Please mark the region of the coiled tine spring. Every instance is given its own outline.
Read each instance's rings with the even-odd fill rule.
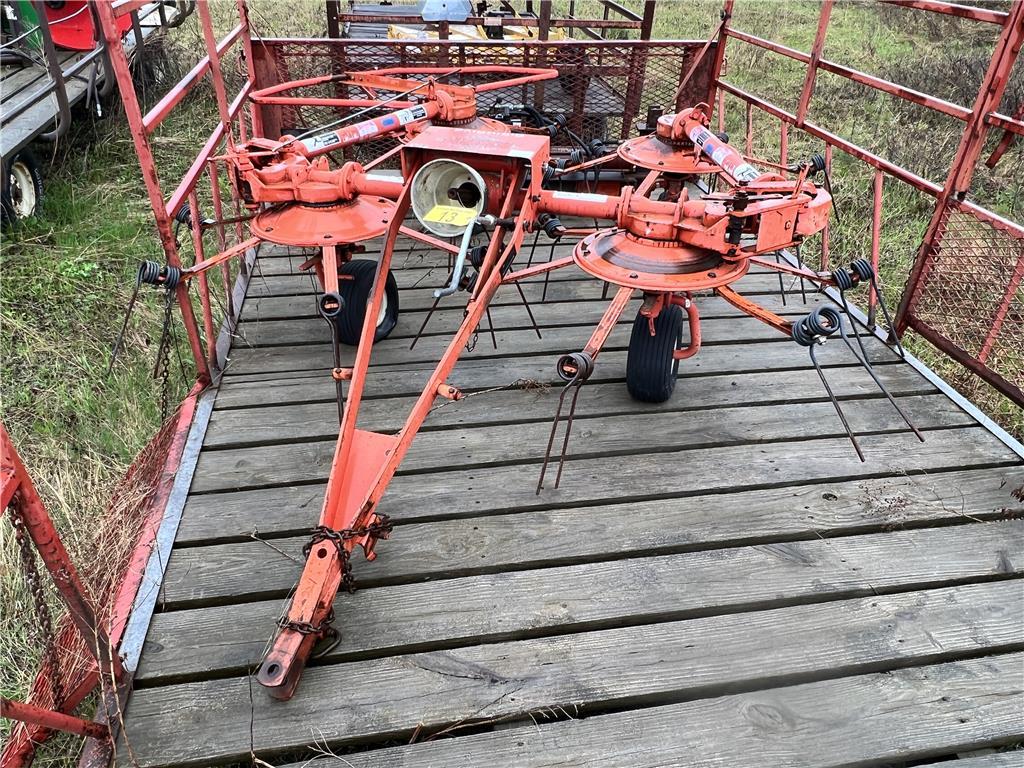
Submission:
[[[544,481],[558,427],[562,417],[562,412],[567,394],[571,388],[573,392],[566,421],[566,426],[554,485],[555,489],[559,487],[574,419],[575,410],[580,391],[583,385],[593,372],[594,366],[594,359],[585,352],[568,353],[561,358],[556,365],[559,376],[567,382],[561,391],[546,450],[536,491],[539,495],[544,486]]]
[[[841,316],[836,309],[826,306],[818,307],[805,317],[793,324],[792,337],[799,345],[807,347],[810,359],[849,438],[861,462],[866,462],[864,454],[826,377],[816,357],[815,349],[817,345],[840,330],[842,325]]]
[[[839,332],[846,345],[911,430],[920,441],[924,443],[924,437],[905,411],[898,403],[878,376],[875,371],[859,333],[853,333],[860,353],[852,346],[846,328],[840,325]],[[874,271],[865,259],[859,259],[851,264],[851,269],[863,280],[869,280],[879,298],[879,304],[888,321],[888,314],[874,278]],[[845,293],[852,285],[849,273],[841,269],[834,274],[837,283],[844,312],[850,320],[851,327],[856,331],[856,324],[850,309]],[[897,339],[897,348],[902,356],[902,349]],[[846,275],[843,280],[840,275]]]

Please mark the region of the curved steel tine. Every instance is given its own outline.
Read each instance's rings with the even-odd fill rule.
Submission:
[[[545,277],[543,286],[541,303],[546,303],[546,295],[550,278],[551,270],[545,273]],[[556,247],[558,241],[556,240],[552,242],[549,254],[549,262],[553,261]]]
[[[569,382],[562,390],[560,394],[558,403],[549,438],[541,471],[536,490],[536,494],[539,495],[542,489],[547,467],[550,461],[551,450],[553,446],[557,428],[561,418],[561,414],[564,403],[565,397],[572,382]]]
[[[440,297],[436,297],[432,303],[431,306],[422,323],[411,343],[409,349],[412,350],[418,342],[422,335],[427,325],[438,305],[440,301]]]
[[[490,306],[486,310],[486,316],[488,323],[488,327],[490,335],[492,339],[493,348],[497,351],[498,347],[494,326],[491,315]]]
[[[533,314],[531,306],[519,281],[514,281],[514,283],[529,317],[533,328],[539,340],[543,338],[539,327]]]
[[[871,285],[877,299],[878,305],[882,312],[893,339],[894,339],[897,351],[902,359],[906,359],[906,355],[897,332],[879,286],[876,275],[872,275],[871,280]]]
[[[921,442],[925,441],[923,435],[877,375],[867,356],[859,334],[855,334],[864,357],[860,356],[849,341],[845,327],[840,322],[839,332],[846,345],[898,413]]]
[[[584,382],[583,380],[571,385],[576,387],[570,404],[569,413],[567,417],[563,443],[554,485],[554,488],[558,489],[562,474],[566,457],[570,436],[574,421],[574,416],[578,398]]]
[[[864,463],[866,460],[858,442],[844,414],[840,405],[831,388],[815,355],[815,345],[811,344],[808,348],[809,356],[843,425],[849,438],[850,439],[859,458]]]
[[[528,269],[532,264],[536,248],[538,244],[539,238],[541,231],[538,229],[532,242],[528,259],[526,266]]]
[[[784,307],[787,306],[786,292],[784,282],[783,274],[780,270],[777,274],[779,285],[780,296]],[[781,265],[781,255],[779,251],[775,251],[775,259],[776,263]]]

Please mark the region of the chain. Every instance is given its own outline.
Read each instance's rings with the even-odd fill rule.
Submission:
[[[169,393],[170,387],[169,382],[170,360],[170,328],[173,303],[173,293],[168,289],[165,293],[165,303],[162,333],[157,355],[157,364],[156,375],[160,380],[160,398],[161,422],[165,421],[168,415],[169,405]]]
[[[278,620],[278,626],[283,629],[290,629],[304,635],[317,635],[325,633],[327,631],[336,631],[330,626],[335,618],[335,614],[333,606],[330,611],[318,625],[313,624],[309,622],[289,620],[285,615]]]
[[[374,539],[387,539],[392,531],[393,526],[388,515],[377,514],[373,522],[361,527],[335,530],[323,525],[314,527],[310,541],[302,548],[307,559],[313,547],[320,542],[329,541],[335,545],[340,560],[341,574],[339,589],[351,593],[355,591],[355,581],[353,576],[349,551],[344,546],[345,541],[368,536]],[[332,626],[335,616],[333,607],[319,624],[303,621],[289,620],[286,615],[279,619],[278,626],[282,629],[291,630],[303,635],[315,635],[320,637],[321,641],[329,641],[316,655],[325,654],[340,641],[340,633]]]
[[[53,628],[52,618],[36,563],[33,546],[26,533],[22,516],[18,506],[20,493],[13,501],[8,510],[13,528],[26,584],[32,597],[38,637],[44,648],[43,653],[44,664],[49,666],[49,678],[54,710],[60,710],[63,704],[63,694],[58,677],[59,663]]]
[[[323,525],[317,526],[313,529],[311,539],[303,548],[304,555],[308,558],[310,552],[315,545],[324,541],[331,541],[337,549],[341,563],[342,575],[340,588],[351,593],[355,588],[355,583],[351,567],[350,554],[344,546],[345,541],[368,536],[374,539],[388,539],[393,529],[393,525],[388,514],[376,514],[373,522],[361,527],[335,530]]]

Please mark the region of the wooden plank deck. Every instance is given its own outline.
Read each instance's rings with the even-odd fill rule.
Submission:
[[[557,396],[556,357],[581,347],[604,308],[600,286],[569,269],[552,277],[544,303],[542,278],[525,287],[542,332],[539,339],[515,290],[505,289],[492,309],[497,351],[485,327],[451,380],[478,395],[434,410],[382,502],[397,527],[372,564],[356,559],[357,592],[335,603],[341,643],[311,664],[291,702],[272,701],[247,675],[258,662],[300,570],[302,545],[317,517],[338,424],[325,325],[316,317],[309,278],[296,272],[302,257],[268,253],[260,258],[212,415],[128,707],[122,757],[146,768],[266,763],[295,768],[324,751],[326,766],[910,766],[1002,767],[1024,765],[1024,752],[1004,751],[1024,741],[1024,508],[1012,493],[1024,483],[1024,467],[1016,455],[919,373],[874,339],[866,340],[879,374],[926,434],[920,444],[839,342],[825,345],[820,355],[869,460],[858,461],[804,351],[711,296],[703,299],[705,349],[683,365],[674,399],[656,406],[632,402],[623,385],[628,322],[617,328],[583,391],[561,488],[534,492]],[[362,426],[385,431],[398,427],[462,311],[455,299],[435,314],[414,350],[408,348],[446,271],[437,256],[412,250],[396,255],[403,311],[396,333],[375,350]],[[776,276],[751,273],[739,286],[773,309],[798,317],[823,298],[788,284],[784,304]],[[520,381],[532,386],[483,392]]]

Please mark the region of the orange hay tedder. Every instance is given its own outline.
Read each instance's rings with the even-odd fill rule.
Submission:
[[[618,289],[586,346],[557,360],[556,371],[573,393],[568,422],[581,386],[590,376],[604,343],[635,293],[643,295],[629,348],[626,385],[635,399],[660,403],[672,395],[679,362],[696,354],[700,345],[698,292],[712,292],[811,349],[830,335],[845,332],[839,310],[822,307],[795,324],[755,304],[730,287],[754,264],[798,276],[815,285],[846,289],[875,279],[870,264],[862,261],[833,273],[818,273],[765,258],[821,232],[831,211],[831,194],[812,179],[825,171],[823,157],[765,171],[755,167],[725,140],[709,131],[710,108],[704,103],[659,117],[653,133],[623,142],[609,152],[567,167],[552,164],[551,139],[563,126],[539,113],[534,125],[512,125],[477,114],[477,94],[557,79],[557,70],[480,66],[445,68],[422,67],[358,72],[286,83],[250,94],[253,102],[327,83],[364,90],[366,99],[289,98],[292,105],[315,105],[383,113],[332,129],[238,143],[222,157],[246,206],[253,211],[250,245],[267,242],[318,249],[304,266],[315,271],[321,286],[318,308],[333,333],[341,426],[321,516],[307,549],[306,565],[291,604],[256,679],[279,698],[290,698],[314,646],[334,635],[332,606],[338,590],[352,587],[350,555],[358,546],[372,560],[377,542],[392,530],[376,507],[437,398],[457,400],[464,395],[446,381],[499,289],[536,275],[574,266]],[[384,434],[356,428],[374,345],[395,327],[399,295],[389,268],[400,233],[452,254],[448,283],[434,291],[434,300],[464,292],[465,316],[398,434]],[[568,218],[606,221],[606,226],[573,230],[584,235],[571,256],[521,268],[514,265],[528,235],[563,236]],[[352,160],[331,167],[326,154],[395,133],[401,173],[377,173]],[[548,188],[547,182],[605,167],[641,171],[642,181],[609,194]],[[377,262],[353,258],[361,242],[383,236],[382,254]],[[226,251],[181,272],[186,281],[234,253]],[[340,367],[340,344],[357,346],[354,366]],[[450,85],[452,77],[488,79],[483,85]],[[702,177],[715,178],[719,192],[699,186]],[[683,309],[689,326],[689,343],[683,347]],[[410,210],[423,230],[404,224]],[[552,428],[552,443],[562,413],[562,400]],[[484,235],[484,244],[472,246],[474,235]]]
[[[164,243],[174,243],[169,216],[192,226],[196,257],[192,266],[147,264],[141,280],[175,288],[186,299],[189,284],[264,243],[308,249],[304,265],[318,280],[317,310],[331,330],[340,429],[320,517],[307,546],[305,568],[256,678],[277,698],[290,698],[315,647],[336,638],[332,606],[338,591],[353,587],[351,554],[360,547],[369,560],[393,528],[377,507],[417,433],[438,399],[456,401],[465,395],[447,381],[463,350],[472,343],[498,289],[514,286],[531,312],[519,281],[574,267],[616,291],[584,348],[567,351],[554,365],[564,383],[536,490],[541,493],[560,423],[564,428],[555,486],[561,476],[577,399],[615,325],[634,296],[643,296],[630,337],[625,376],[629,393],[640,401],[661,402],[673,395],[679,364],[700,351],[700,296],[714,294],[805,347],[859,457],[865,457],[814,354],[818,344],[838,336],[919,438],[924,440],[875,374],[845,298],[848,290],[869,285],[872,306],[880,309],[902,354],[870,260],[819,272],[779,256],[826,229],[832,207],[826,153],[775,163],[749,158],[711,127],[712,107],[728,87],[719,81],[730,3],[715,36],[690,54],[674,79],[674,93],[649,112],[645,129],[635,136],[627,119],[618,138],[582,136],[582,116],[566,109],[544,111],[542,93],[589,86],[565,48],[512,63],[505,45],[498,64],[469,62],[465,52],[441,65],[432,46],[389,48],[391,65],[375,69],[332,68],[302,79],[281,78],[259,87],[254,48],[244,50],[251,77],[232,103],[217,78],[213,81],[223,124],[207,145],[225,149],[200,159],[167,204],[159,197]],[[464,316],[397,434],[359,429],[358,418],[375,346],[397,325],[400,295],[390,268],[400,235],[448,254],[448,279],[433,291],[435,308],[444,299],[464,302]],[[783,318],[732,288],[753,266],[782,274],[839,297],[795,320]],[[215,216],[202,224],[194,186],[203,169],[223,169],[239,210],[230,221],[220,212],[219,181],[213,181]],[[536,263],[518,261],[528,237],[557,239],[579,236],[571,255]],[[202,230],[247,223],[250,237],[203,258]],[[290,133],[281,123],[305,110],[329,117]],[[180,97],[174,91],[141,121],[158,122]],[[383,237],[379,259],[356,258],[364,243]],[[221,54],[200,4],[212,68]],[[636,111],[644,83],[637,80],[626,95]],[[695,85],[691,78],[700,66],[710,71],[707,83]],[[353,364],[343,367],[343,344],[356,347]],[[214,337],[207,300],[203,303],[206,338]],[[243,119],[243,104],[251,109],[253,137]],[[206,355],[211,377],[218,361]],[[800,97],[804,112],[811,88]]]
[[[536,489],[542,495],[551,456],[557,454],[556,488],[563,472],[576,403],[620,317],[639,300],[628,346],[624,383],[633,399],[657,404],[672,397],[681,365],[701,351],[701,302],[714,295],[805,349],[858,457],[866,458],[828,379],[864,369],[919,440],[925,440],[875,373],[863,337],[884,341],[908,361],[897,336],[909,327],[1018,402],[1020,387],[987,364],[996,345],[1019,344],[1010,308],[1024,275],[1024,230],[964,197],[990,128],[1006,131],[991,164],[1024,129],[1024,121],[996,111],[1024,36],[1024,4],[996,12],[940,2],[900,2],[909,14],[928,10],[1000,26],[996,48],[972,109],[834,63],[821,56],[833,3],[824,1],[813,51],[804,53],[732,28],[733,1],[728,0],[708,41],[652,41],[653,1],[625,23],[641,40],[547,40],[552,5],[542,1],[540,17],[515,17],[516,24],[540,31],[538,40],[457,41],[444,39],[416,40],[252,40],[245,1],[238,0],[239,24],[218,41],[206,2],[196,5],[207,56],[146,113],[137,101],[117,21],[140,3],[116,0],[97,6],[154,212],[165,259],[141,264],[137,283],[162,287],[180,311],[199,379],[182,412],[210,415],[203,389],[218,385],[257,255],[264,245],[302,249],[302,269],[316,279],[315,308],[334,344],[330,375],[340,426],[320,516],[313,526],[300,579],[255,677],[278,700],[292,697],[308,660],[338,637],[332,605],[340,591],[354,588],[352,552],[374,559],[393,527],[378,505],[432,408],[467,396],[450,377],[464,349],[473,346],[499,290],[512,291],[539,336],[523,281],[545,282],[559,269],[602,283],[608,304],[586,343],[551,360],[561,388]],[[377,345],[395,329],[402,307],[391,264],[409,240],[448,263],[416,339],[442,301],[459,306],[463,314],[403,423],[394,434],[359,428],[360,411]],[[935,183],[815,124],[807,115],[819,68],[966,123],[946,184]],[[935,199],[935,212],[897,311],[891,317],[878,282],[882,183],[885,175]],[[206,75],[210,75],[219,123],[172,194],[165,196],[158,181],[150,139],[166,117]],[[831,161],[834,149],[870,166],[874,175],[870,257],[830,265],[828,230],[833,208]],[[1010,260],[1005,296],[992,293],[977,347],[965,347],[956,333],[970,320],[934,311],[953,305],[967,282],[952,271],[977,269],[956,261],[957,221]],[[724,48],[730,40],[797,60],[808,68],[795,113],[723,80]],[[742,294],[735,285],[753,269],[826,294],[813,310],[778,313]],[[754,157],[751,136],[755,107],[781,124],[778,161]],[[134,672],[153,602],[132,608],[125,671]],[[746,140],[731,142],[724,132],[726,97],[746,107]],[[848,364],[821,368],[815,350],[830,340],[841,345]],[[789,129],[801,130],[807,156],[789,159]],[[171,547],[178,521],[165,514],[156,538]],[[800,261],[800,248],[815,238],[820,270]],[[864,293],[867,315],[847,302],[849,291]],[[541,237],[552,244],[548,260],[533,259]],[[379,256],[361,257],[372,240],[379,240]],[[157,584],[165,561],[151,562]],[[494,25],[471,16],[459,23]],[[559,241],[573,245],[555,256]],[[585,23],[566,19],[566,30]]]

